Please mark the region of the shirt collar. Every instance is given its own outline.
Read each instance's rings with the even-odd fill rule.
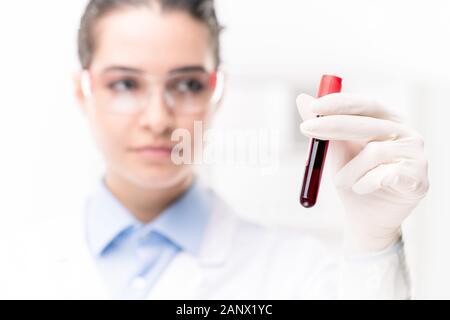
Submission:
[[[140,229],[140,232],[149,233],[154,231],[159,233],[181,248],[195,254],[199,253],[200,247],[205,229],[209,218],[211,208],[207,189],[195,177],[193,182],[186,192],[182,195],[151,222],[145,225],[139,222],[114,196],[106,186],[103,180],[99,183],[97,190],[89,200],[87,207],[87,234],[89,246],[95,255],[102,255],[113,242],[120,244],[120,239],[136,229]]]

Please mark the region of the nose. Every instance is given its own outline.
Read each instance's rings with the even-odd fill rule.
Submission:
[[[170,133],[172,131],[174,124],[174,118],[172,113],[167,106],[162,94],[157,92],[153,92],[155,93],[150,95],[147,105],[140,117],[140,125],[147,130],[151,131],[154,135],[162,135]]]

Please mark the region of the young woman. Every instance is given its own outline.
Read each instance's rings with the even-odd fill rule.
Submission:
[[[428,190],[427,167],[421,137],[403,124],[383,106],[373,101],[352,95],[335,94],[319,99],[300,94],[297,103],[304,122],[300,129],[308,136],[329,140],[336,184],[347,213],[346,250],[341,260],[325,252],[318,239],[302,234],[278,230],[270,230],[243,220],[233,213],[214,193],[200,182],[190,165],[173,163],[173,153],[195,152],[195,138],[191,145],[177,150],[171,136],[176,129],[183,129],[194,137],[194,125],[197,120],[207,127],[218,106],[222,91],[219,37],[221,29],[216,17],[212,0],[90,0],[82,19],[79,32],[79,56],[82,67],[75,80],[77,98],[106,164],[106,171],[97,191],[85,204],[82,227],[50,227],[36,234],[32,265],[25,263],[21,274],[29,275],[21,292],[15,285],[16,294],[42,297],[187,298],[192,299],[239,298],[254,299],[289,298],[408,298],[410,294],[400,231],[401,224]],[[316,119],[315,114],[327,115]]]

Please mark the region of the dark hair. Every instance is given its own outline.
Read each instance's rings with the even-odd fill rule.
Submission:
[[[105,15],[113,11],[123,7],[134,7],[145,6],[149,7],[154,3],[159,4],[162,10],[179,10],[186,11],[190,16],[199,21],[205,23],[210,32],[212,44],[214,52],[216,67],[220,64],[221,60],[220,53],[220,44],[219,37],[223,28],[219,23],[216,14],[214,4],[214,0],[90,0],[81,19],[80,26],[78,33],[78,55],[80,63],[83,68],[89,68],[92,62],[96,47],[95,39],[93,31],[97,22]]]

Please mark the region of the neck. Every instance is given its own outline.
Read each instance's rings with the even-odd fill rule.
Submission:
[[[105,177],[105,183],[110,191],[130,212],[138,220],[143,223],[148,223],[153,220],[174,201],[178,198],[191,186],[193,179],[192,174],[188,175],[185,179],[173,186],[161,189],[150,189],[139,186],[130,181],[115,174],[107,173]]]

